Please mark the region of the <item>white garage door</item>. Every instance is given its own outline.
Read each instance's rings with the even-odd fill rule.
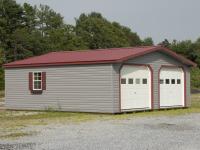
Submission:
[[[125,65],[124,65],[121,70],[121,106],[122,110],[131,109],[150,109],[151,107],[151,72],[149,68],[145,66]]]
[[[165,67],[160,70],[160,107],[169,107],[184,106],[184,73],[182,69],[183,68],[169,68]]]

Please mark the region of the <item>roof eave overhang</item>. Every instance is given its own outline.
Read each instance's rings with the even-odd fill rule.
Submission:
[[[120,60],[107,60],[103,61],[88,61],[82,62],[84,61],[78,62],[72,62],[64,63],[66,62],[60,63],[61,62],[57,63],[43,63],[33,64],[29,64],[13,65],[3,65],[3,67],[7,69],[12,68],[21,68],[36,67],[43,67],[54,66],[58,66],[73,65],[85,65],[89,64],[87,65],[94,64],[104,64],[115,63],[119,63],[123,61]]]

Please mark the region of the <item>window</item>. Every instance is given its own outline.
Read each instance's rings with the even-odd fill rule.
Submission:
[[[175,84],[175,79],[171,79],[171,84]]]
[[[162,79],[160,79],[160,84],[163,84],[164,82],[164,80]]]
[[[137,78],[136,80],[136,84],[140,84],[140,79]]]
[[[129,77],[128,84],[133,84],[133,80],[134,79],[130,78]]]
[[[165,83],[168,84],[170,84],[170,80],[169,79],[165,79]]]
[[[33,90],[42,90],[42,73],[40,72],[34,72],[33,75]]]
[[[181,84],[181,80],[179,79],[177,79],[177,84]]]
[[[143,84],[147,84],[147,79],[145,77],[142,81]]]
[[[126,84],[126,79],[124,78],[121,79],[121,84]]]

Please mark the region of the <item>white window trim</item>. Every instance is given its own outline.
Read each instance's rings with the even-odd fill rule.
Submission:
[[[33,76],[33,80],[32,83],[33,81],[32,87],[33,85],[33,90],[36,91],[41,91],[42,89],[42,71],[34,71],[35,72],[32,72]],[[35,89],[34,86],[34,81],[35,81],[34,77],[34,73],[41,73],[41,88],[39,89]],[[38,81],[37,79],[36,81]]]

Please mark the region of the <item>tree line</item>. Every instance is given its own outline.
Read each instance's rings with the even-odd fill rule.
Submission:
[[[171,43],[166,39],[160,43],[162,45],[166,47],[171,49],[177,53],[180,54],[196,63],[198,67],[194,68],[191,69],[191,84],[193,88],[200,88],[200,68],[199,70],[200,64],[200,39],[199,37],[196,41],[192,42],[191,40],[187,40],[181,41],[173,40]]]
[[[52,51],[69,50],[73,51],[74,50],[95,49],[104,48],[123,47],[140,46],[149,46],[154,44],[153,39],[150,37],[143,39],[135,32],[129,28],[117,22],[112,22],[108,20],[99,13],[95,12],[92,12],[88,14],[82,13],[79,17],[75,19],[75,25],[65,23],[62,15],[56,12],[48,6],[46,5],[33,6],[27,3],[19,4],[14,0],[0,0],[0,64],[26,58],[32,56],[40,55]],[[166,39],[159,44],[170,48],[176,52],[181,54],[200,65],[200,39],[194,42],[190,41],[173,41],[171,43]],[[4,88],[3,68],[0,68],[0,89]],[[194,74],[199,74],[200,71],[196,69]],[[192,84],[196,87],[200,87],[200,84]]]
[[[153,43],[151,38],[141,40],[137,33],[132,32],[130,28],[123,26],[116,22],[110,22],[99,13],[93,12],[89,14],[82,14],[77,18],[75,20],[76,24],[72,25],[64,23],[63,17],[48,6],[47,5],[33,6],[25,2],[23,5],[18,4],[13,0],[1,0],[0,7],[0,49],[3,56],[1,61],[5,62],[9,62],[15,60],[22,59],[28,57],[42,54],[50,51],[61,50],[69,50],[92,49],[118,47],[136,46],[139,45],[152,45]]]

